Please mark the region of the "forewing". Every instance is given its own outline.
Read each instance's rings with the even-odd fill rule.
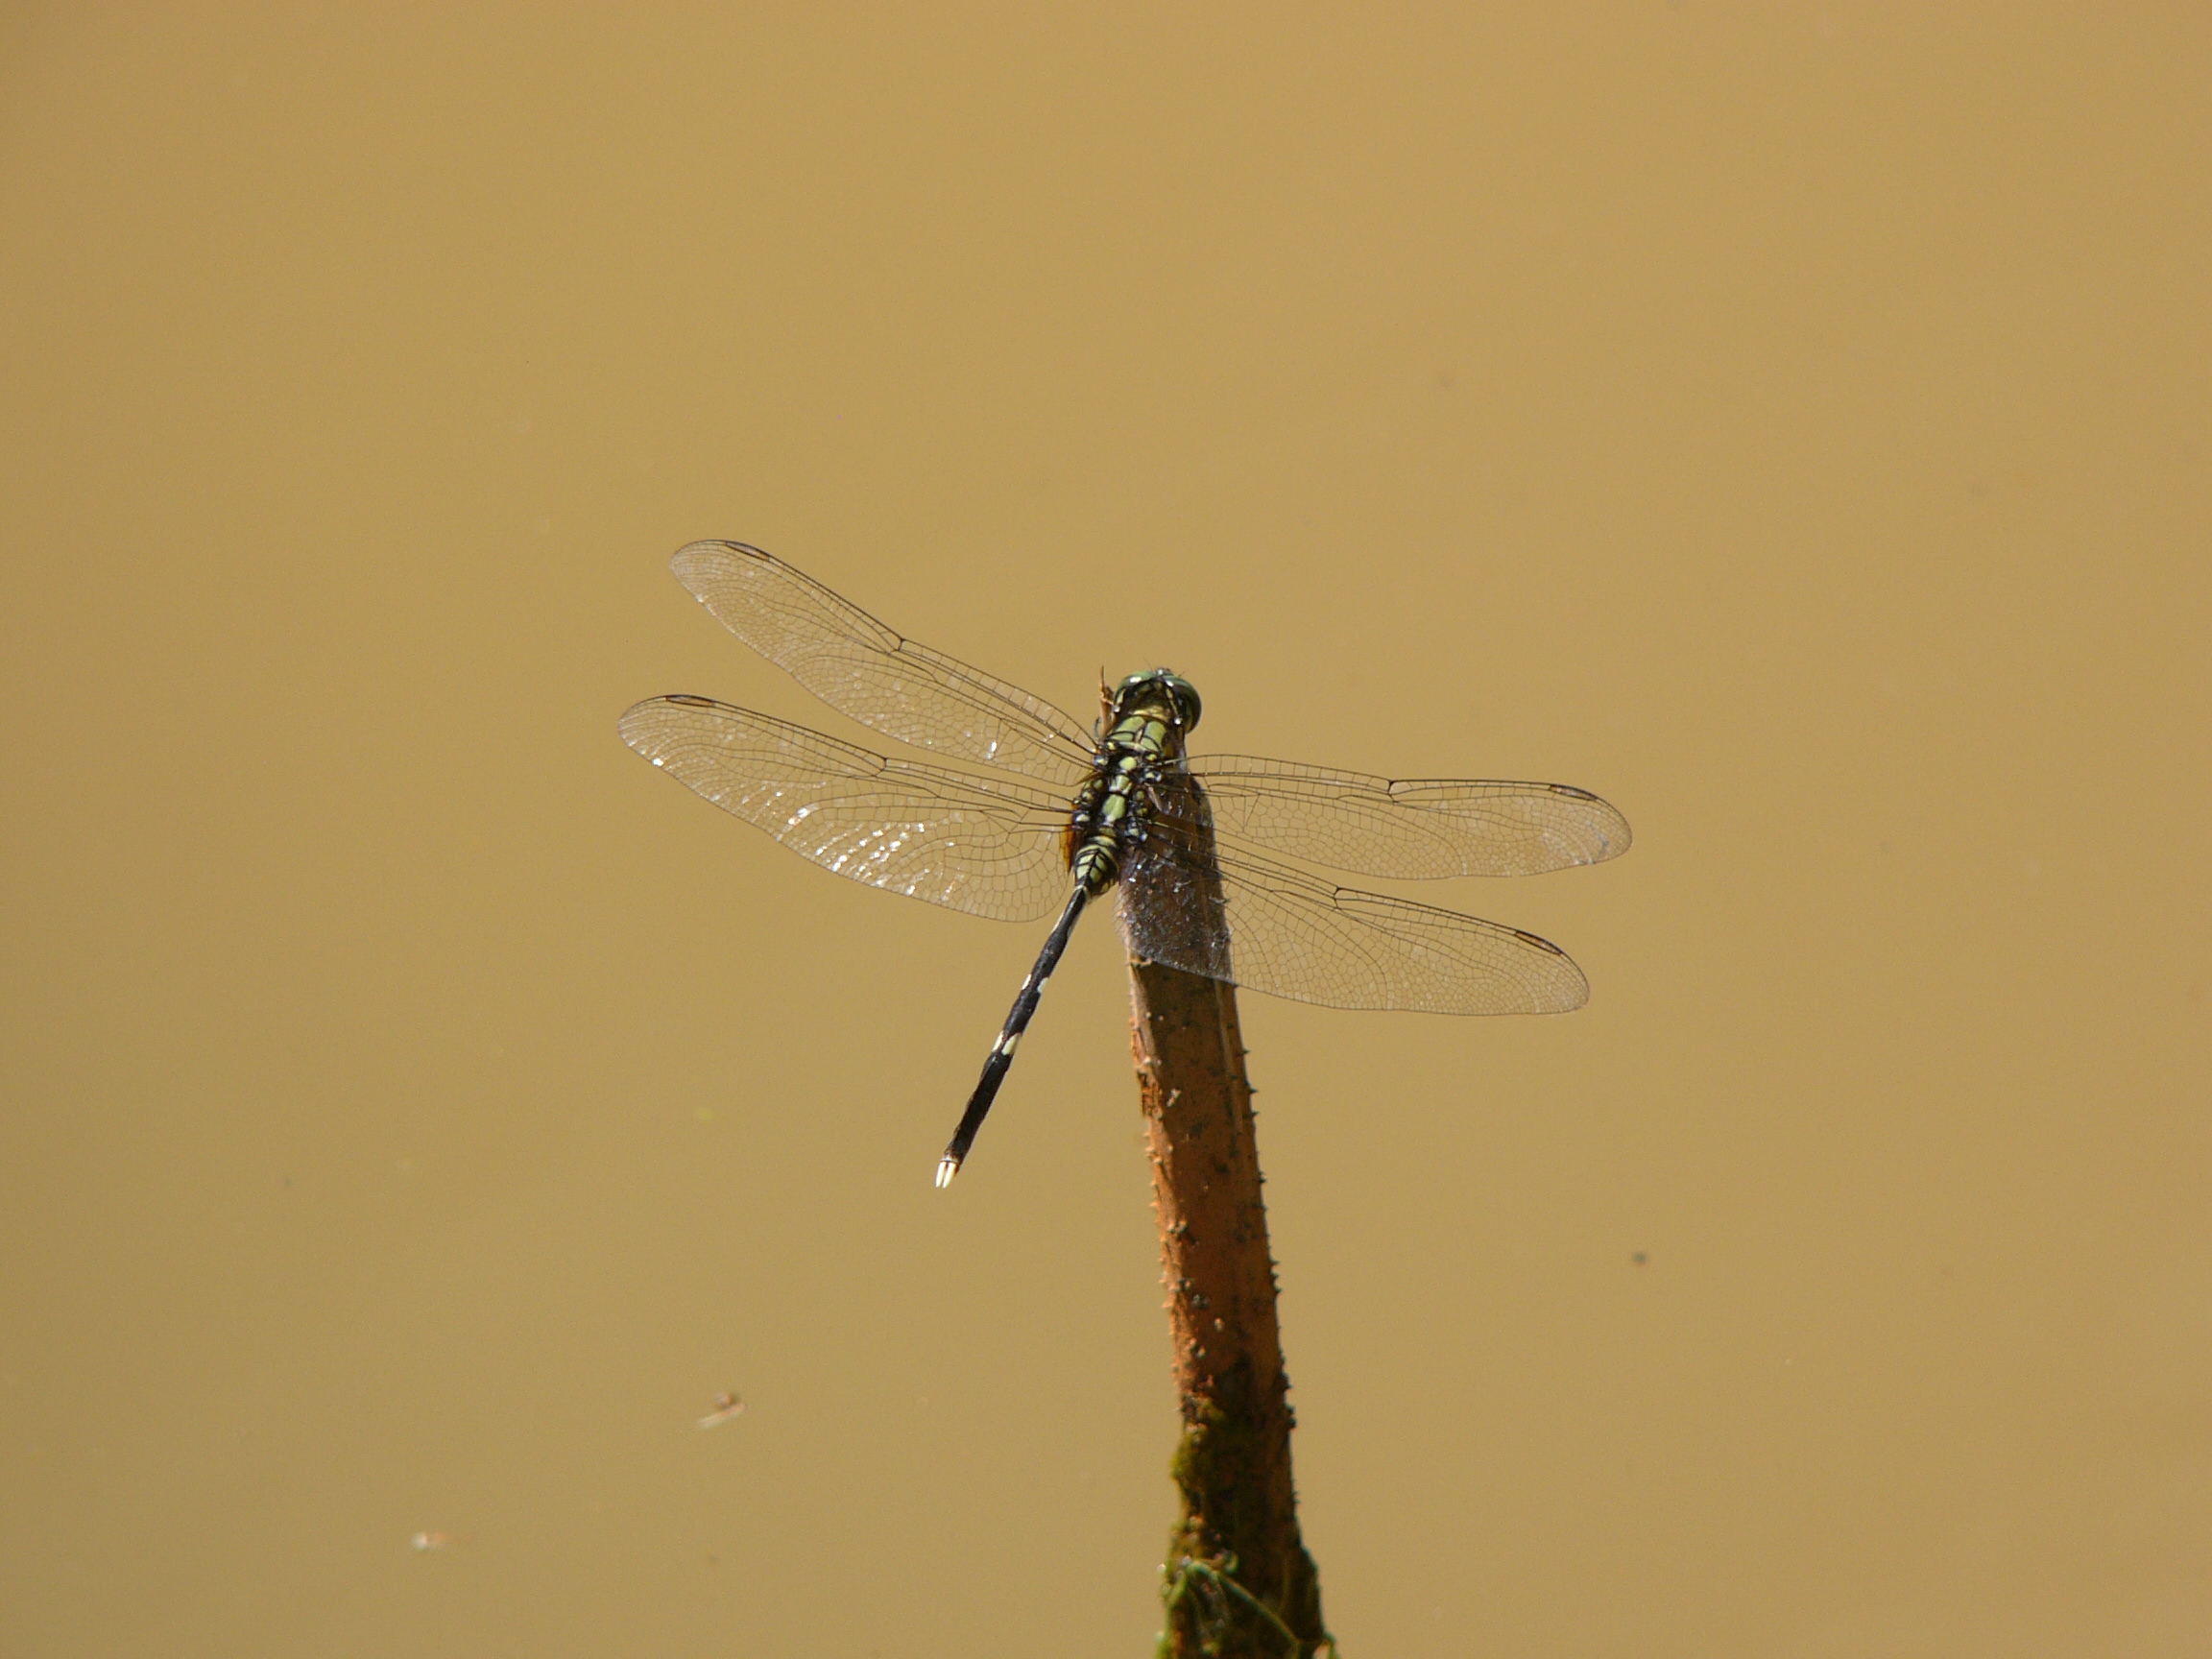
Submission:
[[[671,695],[641,702],[624,713],[619,728],[625,742],[707,800],[761,829],[803,856],[848,878],[974,915],[1012,921],[1036,920],[1051,912],[1064,900],[1069,879],[1060,851],[1068,809],[1043,791],[923,764],[893,760],[772,717],[696,697]]]
[[[1632,835],[1621,812],[1594,794],[1566,785],[1504,781],[1399,781],[1250,757],[1207,756],[1190,758],[1190,771],[1202,780],[1219,830],[1275,852],[1333,868],[1395,878],[1525,875],[1602,861],[1627,851]]]
[[[904,743],[1063,784],[1077,782],[1090,768],[1092,745],[1083,726],[1041,698],[900,636],[823,586],[759,549],[736,542],[705,540],[679,550],[671,567],[680,582],[733,633],[841,713]]]
[[[1234,850],[1203,856],[1204,836],[1170,812],[1157,818],[1123,870],[1120,910],[1126,941],[1139,956],[1286,998],[1336,1007],[1467,1014],[1558,1013],[1580,1007],[1588,998],[1587,981],[1560,949],[1532,934],[1440,908],[1338,886]]]

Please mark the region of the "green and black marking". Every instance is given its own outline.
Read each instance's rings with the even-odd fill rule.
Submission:
[[[1085,907],[1118,883],[1129,854],[1143,842],[1169,775],[1181,768],[1188,735],[1200,719],[1201,700],[1191,684],[1165,668],[1127,677],[1110,695],[1092,775],[1076,795],[1064,838],[1064,854],[1073,880],[1070,897],[1020,991],[956,1129],[938,1165],[936,1186],[945,1188],[959,1170],[1009,1070],[1018,1046]]]

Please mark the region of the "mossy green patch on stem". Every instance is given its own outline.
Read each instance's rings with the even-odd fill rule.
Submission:
[[[1248,1365],[1242,1362],[1215,1380],[1222,1398],[1187,1398],[1185,1428],[1170,1465],[1184,1512],[1170,1533],[1163,1591],[1167,1623],[1159,1648],[1164,1659],[1201,1654],[1210,1659],[1310,1659],[1324,1653],[1334,1659],[1335,1647],[1321,1623],[1317,1569],[1291,1527],[1289,1558],[1272,1563],[1239,1554],[1281,1529],[1271,1514],[1265,1465],[1272,1449]]]

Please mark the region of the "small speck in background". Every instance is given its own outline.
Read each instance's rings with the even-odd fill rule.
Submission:
[[[745,1407],[741,1399],[732,1392],[724,1391],[715,1396],[714,1408],[706,1415],[697,1420],[697,1427],[702,1430],[713,1429],[743,1413]]]

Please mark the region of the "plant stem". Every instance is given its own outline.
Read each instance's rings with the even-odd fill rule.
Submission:
[[[1172,1466],[1183,1511],[1169,1537],[1162,1659],[1303,1659],[1334,1649],[1322,1622],[1316,1567],[1303,1545],[1297,1520],[1289,1438],[1293,1421],[1284,1368],[1252,1106],[1232,985],[1135,959],[1131,963],[1134,1057],[1150,1148],[1183,1433]]]

